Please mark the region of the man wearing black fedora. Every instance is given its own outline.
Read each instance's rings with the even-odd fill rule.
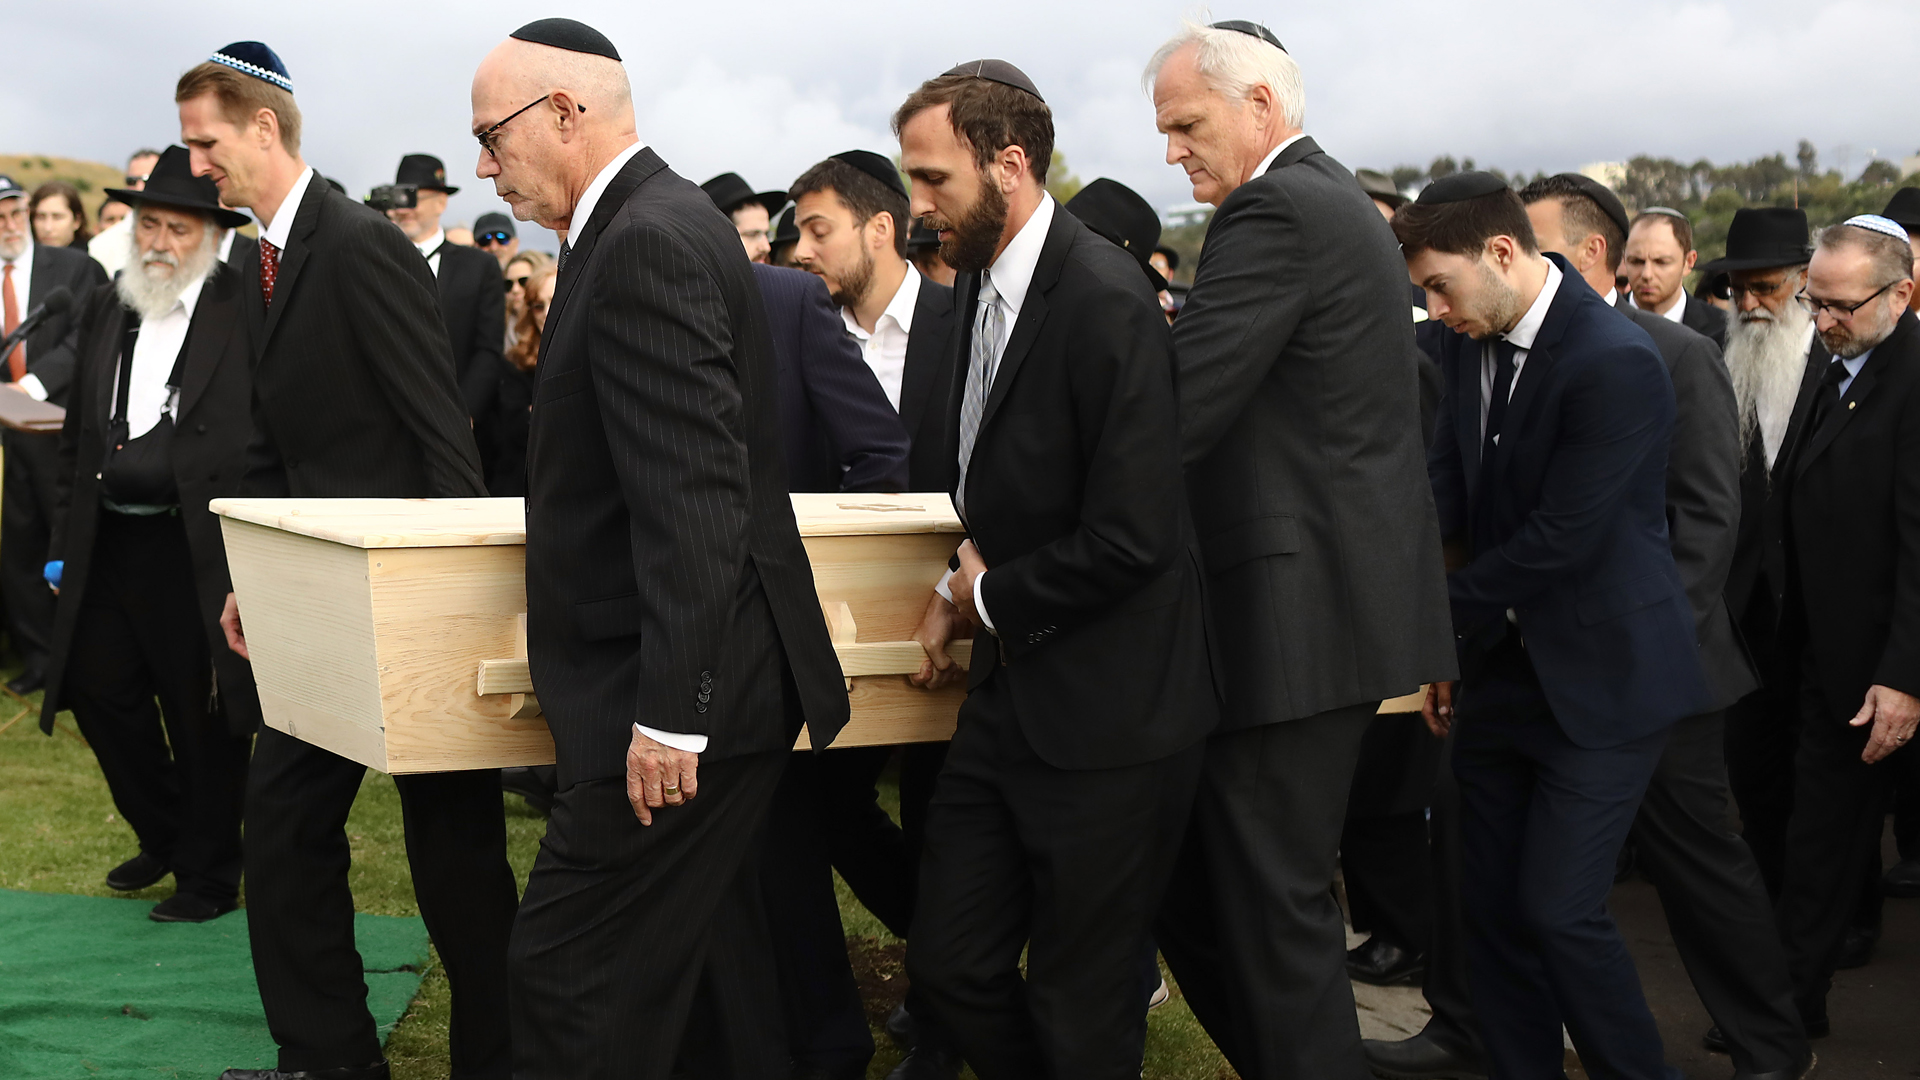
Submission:
[[[1882,212],[1883,216],[1902,226],[1911,237],[1920,236],[1920,187],[1904,187],[1895,192]],[[1910,309],[1920,315],[1920,290],[1916,290],[1916,294],[1910,302]],[[1916,277],[1920,279],[1920,251],[1916,251],[1914,270]]]
[[[720,211],[732,221],[746,250],[749,260],[756,263],[767,263],[771,250],[771,219],[787,203],[787,193],[782,191],[754,192],[751,186],[736,173],[728,172],[711,178],[700,186]]]
[[[436,280],[441,314],[453,352],[457,380],[464,405],[475,426],[475,439],[482,452],[483,472],[490,472],[489,451],[495,443],[490,427],[494,399],[501,375],[507,370],[503,354],[504,298],[499,265],[489,252],[448,242],[441,223],[450,196],[460,189],[448,185],[442,160],[427,154],[407,154],[400,162],[394,185],[414,189],[414,206],[394,206],[385,212],[427,260]]]
[[[56,711],[71,708],[100,765],[116,807],[139,839],[139,853],[107,874],[109,888],[135,891],[173,872],[177,892],[148,912],[156,922],[204,922],[234,909],[241,876],[241,813],[251,736],[261,717],[249,664],[226,648],[218,617],[231,586],[218,519],[206,509],[210,499],[238,493],[250,431],[250,350],[239,270],[216,257],[223,232],[248,223],[245,215],[223,208],[213,181],[192,176],[187,149],[166,149],[141,190],[108,189],[108,197],[132,206],[131,252],[117,281],[86,296],[66,424],[61,434],[57,510],[45,577],[59,591],[41,728],[50,734]]]

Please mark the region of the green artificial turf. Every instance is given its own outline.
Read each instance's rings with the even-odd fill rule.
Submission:
[[[133,835],[115,813],[91,752],[79,740],[70,715],[64,714],[54,738],[43,737],[29,716],[0,734],[0,889],[99,897],[119,897],[103,884],[106,871],[136,852]],[[354,857],[350,880],[358,910],[364,914],[418,917],[405,854],[398,795],[390,778],[370,771],[347,823]],[[879,1049],[868,1076],[880,1080],[900,1058],[879,1025],[905,991],[904,946],[864,910],[836,877],[845,928]],[[451,996],[443,970],[429,949],[414,998],[388,1040],[387,1051],[396,1080],[441,1080],[450,1074],[446,1047]],[[1175,990],[1174,1000],[1150,1015],[1145,1080],[1229,1080],[1234,1076]],[[511,794],[504,799],[510,860],[523,888],[545,821]],[[251,970],[243,950],[237,954],[208,952],[204,961],[251,990]],[[148,1061],[143,1077],[215,1077],[195,1061]],[[242,917],[237,914],[194,929],[236,944],[246,941]],[[137,1023],[131,1015],[116,1012],[122,1004],[152,1013],[131,1000],[114,1005],[102,1031]],[[0,1010],[13,974],[4,965],[7,938],[0,935]],[[136,915],[120,920],[145,928],[144,903],[101,909]],[[172,881],[131,896],[151,903],[171,895]],[[11,698],[0,697],[0,726],[19,710]],[[883,803],[897,813],[891,778],[883,781]],[[0,1049],[0,1077],[30,1076],[11,1067]],[[0,1012],[0,1040],[14,1028],[13,1013]],[[76,1068],[74,1076],[122,1075]],[[183,993],[200,979],[180,976]],[[0,906],[0,923],[18,921]],[[386,958],[369,952],[368,967]],[[229,1060],[221,1068],[251,1062]]]

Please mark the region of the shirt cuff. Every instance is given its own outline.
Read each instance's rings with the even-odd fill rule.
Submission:
[[[700,754],[706,752],[710,737],[704,734],[692,734],[668,732],[647,727],[636,723],[634,729],[648,738],[674,749],[687,753]]]
[[[984,601],[983,582],[990,571],[982,571],[974,580],[974,606],[982,622],[988,630],[998,633],[997,629]]]
[[[48,394],[42,382],[31,372],[22,376],[17,385],[35,400],[45,402],[48,398]]]
[[[950,584],[955,571],[947,570],[936,585],[935,590],[938,595],[947,600],[950,604],[954,602]]]

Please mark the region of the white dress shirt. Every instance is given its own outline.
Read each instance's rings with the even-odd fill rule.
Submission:
[[[578,235],[592,217],[598,202],[615,177],[631,158],[647,147],[643,142],[637,142],[619,152],[596,176],[583,193],[570,218],[568,228],[562,235],[563,243],[567,243],[567,237]]]
[[[136,340],[129,380],[126,413],[129,438],[139,438],[153,429],[164,415],[171,415],[177,407],[177,389],[166,384],[188,335],[192,318],[205,282],[204,275],[185,289],[171,310],[159,318],[142,318]],[[119,373],[117,363],[108,401],[118,402]]]
[[[36,245],[29,229],[26,247],[16,259],[5,261],[13,267],[12,278],[19,318],[24,322],[31,309],[30,303],[32,270]],[[47,401],[48,393],[36,375],[28,373],[18,383],[19,388],[38,401]],[[29,362],[32,358],[30,352],[26,357]],[[0,358],[0,365],[4,365],[4,358]],[[0,373],[0,378],[5,378],[4,373]]]
[[[913,317],[922,278],[911,262],[907,262],[905,276],[896,292],[878,319],[871,334],[861,327],[850,307],[843,307],[841,313],[849,334],[860,344],[863,357],[876,376],[893,407],[899,411],[908,345]]]
[[[272,244],[278,250],[283,252],[289,243],[292,226],[309,184],[315,179],[316,174],[311,167],[306,167],[274,213],[271,223],[261,230],[259,239]],[[261,216],[256,209],[256,218]]]
[[[128,261],[132,246],[131,236],[134,226],[134,213],[130,211],[127,215],[110,227],[95,235],[88,243],[88,254],[103,267],[109,278],[118,274]]]
[[[1513,376],[1508,388],[1509,401],[1518,384],[1532,345],[1543,323],[1554,297],[1564,278],[1563,273],[1552,260],[1546,260],[1548,269],[1547,278],[1534,302],[1513,328],[1501,337],[1516,347]],[[1480,414],[1480,430],[1484,441],[1497,366],[1496,341],[1490,340],[1483,343]]]
[[[436,229],[435,233],[423,241],[418,242],[415,246],[427,260],[431,271],[437,280],[440,263],[440,250],[445,241],[445,234],[443,229]]]
[[[221,263],[225,264],[230,263],[232,250],[237,232],[232,229],[225,229],[217,247],[216,256]],[[207,227],[218,228],[211,224]]]
[[[1683,323],[1683,316],[1689,299],[1683,286],[1677,293],[1675,300],[1668,310],[1656,313],[1669,321],[1679,324]],[[1636,298],[1630,297],[1629,302],[1636,308],[1640,308]]]
[[[1004,331],[1000,336],[986,376],[986,387],[989,392],[1008,343],[1014,331],[1054,217],[1055,203],[1051,195],[1044,193],[1041,204],[986,272],[998,293],[997,303],[1002,312]],[[984,625],[990,630],[996,630],[984,598],[983,583],[989,572],[983,571],[974,580],[974,605]],[[936,586],[936,591],[952,603],[950,570]],[[978,312],[969,317],[977,322]]]
[[[1847,373],[1837,387],[1837,395],[1839,399],[1844,399],[1851,385],[1870,357],[1874,349],[1869,349],[1853,359],[1840,359]]]
[[[1256,169],[1247,179],[1251,180],[1266,173],[1280,154],[1297,141],[1307,136],[1302,132],[1290,137],[1279,144],[1265,156]]]

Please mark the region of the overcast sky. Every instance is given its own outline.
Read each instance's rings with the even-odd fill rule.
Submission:
[[[304,113],[306,160],[360,197],[410,151],[438,154],[462,192],[453,199],[449,222],[499,208],[488,184],[474,180],[468,89],[476,62],[515,26],[546,14],[580,18],[605,32],[621,51],[633,80],[640,135],[694,182],[733,169],[759,188],[781,187],[819,157],[856,146],[894,154],[886,118],[912,86],[960,61],[998,55],[1027,70],[1056,112],[1057,143],[1080,178],[1115,177],[1163,207],[1191,198],[1180,171],[1167,165],[1139,79],[1142,63],[1196,6],[1151,0],[984,0],[955,5],[851,0],[823,4],[730,0],[669,4],[583,0],[548,8],[490,0],[435,4],[326,0],[319,4],[201,0],[187,7],[109,0],[98,4],[11,4],[0,98],[0,152],[33,152],[120,163],[132,147],[178,140],[171,93],[177,75],[229,40],[265,40],[286,62]],[[1622,0],[1607,4],[1538,0],[1402,0],[1301,4],[1217,3],[1213,18],[1255,18],[1272,28],[1302,65],[1308,87],[1308,131],[1349,167],[1423,164],[1444,152],[1513,170],[1560,170],[1641,153],[1727,161],[1792,150],[1809,137],[1827,162],[1858,171],[1873,153],[1897,159],[1920,151],[1912,46],[1920,40],[1920,3],[1913,0]]]

